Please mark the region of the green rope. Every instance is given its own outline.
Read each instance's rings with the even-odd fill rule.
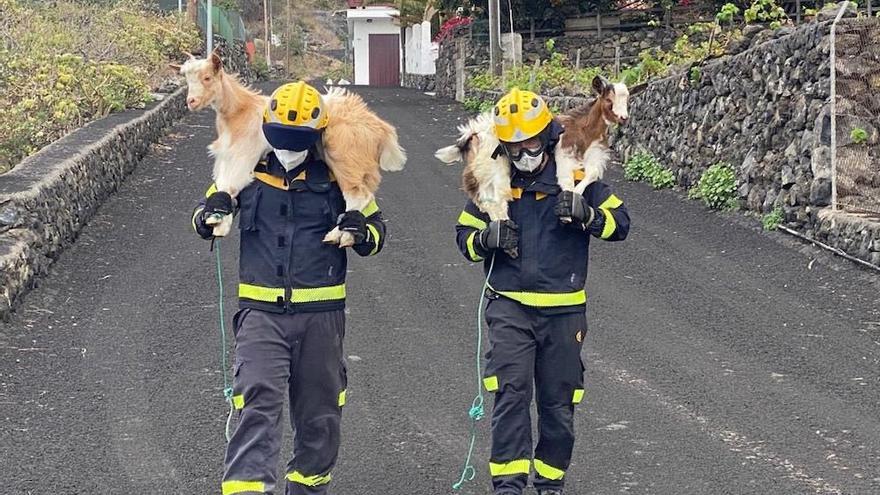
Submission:
[[[224,306],[224,288],[222,274],[222,266],[220,246],[220,239],[215,237],[212,242],[212,246],[215,252],[217,277],[219,292],[219,326],[221,347],[220,352],[220,357],[223,380],[223,395],[230,408],[226,423],[225,434],[227,442],[231,439],[231,424],[234,411],[233,400],[233,390],[229,382],[227,358],[227,347],[225,321]]]
[[[472,463],[473,452],[477,433],[476,423],[485,416],[484,406],[484,398],[482,384],[482,369],[481,365],[482,351],[483,319],[483,297],[489,286],[490,277],[494,267],[495,257],[493,252],[489,268],[479,297],[477,316],[476,377],[477,393],[469,410],[470,424],[470,438],[468,451],[459,480],[452,486],[454,490],[458,490],[468,481],[472,481],[476,475],[476,470]]]

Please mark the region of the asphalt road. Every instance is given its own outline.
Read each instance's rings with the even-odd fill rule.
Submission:
[[[877,275],[760,229],[756,220],[712,213],[674,193],[625,182],[613,171],[609,180],[628,205],[634,221],[630,238],[623,244],[594,244],[588,285],[590,330],[586,340],[587,396],[576,415],[577,441],[567,494],[735,494],[880,493],[880,310]],[[0,333],[0,494],[219,494],[226,408],[221,393],[214,259],[206,244],[191,233],[188,215],[207,184],[211,169],[205,148],[213,134],[213,116],[208,112],[188,116],[163,140],[95,218]],[[458,187],[460,168],[443,166],[431,157],[436,148],[450,143],[462,108],[408,90],[361,90],[375,109],[396,124],[410,158],[405,172],[386,175],[379,197],[391,234],[381,256],[352,262],[346,352],[349,357],[350,382],[340,463],[334,474],[334,494],[445,495],[457,478],[467,446],[468,410],[475,387],[473,372],[475,310],[482,280],[480,267],[466,262],[455,249],[453,225],[465,199]],[[489,419],[480,422],[477,446],[478,476],[460,493],[489,494],[486,464]],[[223,249],[230,316],[235,303],[236,261],[232,241]]]

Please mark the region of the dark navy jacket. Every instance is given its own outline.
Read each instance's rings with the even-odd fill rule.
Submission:
[[[255,180],[237,195],[240,235],[240,270],[239,299],[241,308],[252,308],[275,313],[313,312],[343,309],[345,304],[345,282],[347,266],[346,249],[322,243],[325,235],[335,227],[338,218],[345,210],[344,197],[325,163],[311,156],[299,166],[288,173],[271,152],[255,169]],[[367,217],[367,239],[353,248],[359,255],[366,256],[376,254],[382,249],[385,236],[385,225],[375,200],[361,212]],[[194,219],[204,206],[204,198],[193,214]],[[213,185],[205,197],[216,190]]]
[[[630,219],[624,203],[613,194],[609,186],[602,182],[591,183],[586,189],[584,196],[590,206],[594,208],[599,218],[587,231],[583,226],[561,223],[554,211],[560,189],[557,182],[555,161],[551,155],[543,170],[532,176],[526,176],[512,167],[512,185],[515,199],[509,203],[509,217],[519,228],[518,258],[512,258],[500,250],[494,252],[495,261],[489,284],[491,288],[489,295],[507,297],[528,306],[540,308],[549,313],[584,312],[586,298],[585,287],[588,265],[588,250],[591,236],[610,241],[624,240],[629,232]],[[490,219],[469,200],[460,216],[456,227],[459,250],[471,261],[484,261],[484,269],[488,271],[491,260],[490,254],[482,249],[477,239],[478,233],[488,225]]]

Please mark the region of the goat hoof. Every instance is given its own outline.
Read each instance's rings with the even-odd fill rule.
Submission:
[[[339,243],[339,248],[345,248],[354,246],[354,237],[351,233],[347,232],[341,232]]]
[[[560,222],[564,224],[568,224],[572,223],[572,218],[570,217],[560,217]]]
[[[223,219],[225,215],[217,213],[213,213],[205,218],[205,224],[209,226],[216,226],[222,223]]]
[[[511,248],[509,249],[505,249],[504,252],[509,256],[514,259],[518,258],[518,248]]]
[[[335,228],[326,234],[323,240],[323,243],[332,245],[339,244],[343,233],[337,228]]]

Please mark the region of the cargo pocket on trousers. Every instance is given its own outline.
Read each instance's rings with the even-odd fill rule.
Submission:
[[[580,404],[583,400],[585,394],[584,385],[584,380],[585,366],[582,358],[579,358],[580,369],[580,373],[579,378],[577,381],[577,386],[574,388],[572,398],[572,404],[576,405]]]
[[[340,408],[344,407],[346,403],[347,397],[347,365],[346,361],[343,357],[340,362],[340,391],[338,395],[337,403]]]
[[[245,405],[245,399],[239,376],[244,363],[237,358],[233,366],[233,387],[232,404],[235,410],[241,413]]]

